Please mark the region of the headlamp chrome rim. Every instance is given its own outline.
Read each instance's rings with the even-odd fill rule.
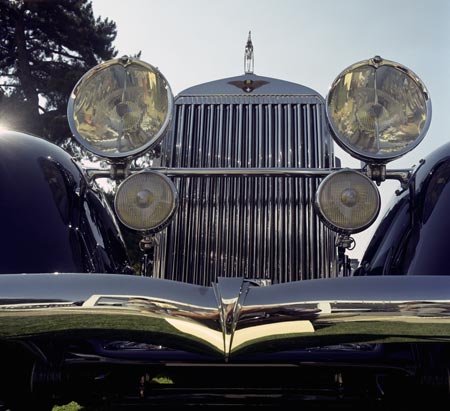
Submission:
[[[317,213],[321,221],[329,228],[337,233],[346,234],[354,234],[363,231],[372,225],[379,215],[381,208],[381,198],[380,193],[374,182],[361,172],[346,168],[334,172],[325,177],[321,182],[316,192],[314,204]],[[351,174],[360,178],[371,189],[374,196],[372,205],[376,206],[371,214],[371,217],[364,223],[362,223],[352,228],[340,226],[330,219],[325,209],[325,204],[321,203],[322,193],[334,179],[338,178],[344,173]],[[352,201],[351,197],[349,201]]]
[[[350,66],[341,72],[333,82],[326,97],[325,109],[327,122],[328,127],[335,142],[344,150],[352,156],[363,161],[384,164],[399,158],[414,149],[424,138],[428,131],[431,122],[432,114],[432,106],[429,92],[421,79],[410,69],[396,62],[383,59],[376,55],[374,58],[358,62]],[[350,143],[346,137],[341,133],[333,118],[331,106],[331,101],[339,83],[348,75],[366,66],[377,70],[383,67],[390,68],[404,75],[411,80],[415,84],[422,94],[426,116],[425,120],[421,124],[421,128],[420,132],[413,142],[402,149],[391,153],[372,153],[359,149]]]
[[[67,115],[70,128],[76,140],[86,149],[95,155],[100,157],[107,158],[113,161],[117,160],[121,161],[135,158],[158,144],[167,132],[172,119],[173,114],[174,98],[169,83],[159,69],[148,63],[138,59],[125,56],[120,58],[110,60],[102,63],[92,68],[82,76],[75,86],[69,98],[67,109]],[[145,143],[132,149],[122,152],[105,152],[89,142],[82,134],[79,130],[75,119],[77,98],[87,85],[91,82],[93,78],[106,70],[110,69],[115,66],[126,69],[133,66],[137,66],[144,70],[154,73],[162,83],[165,90],[165,96],[167,99],[167,112],[157,132]]]
[[[175,185],[171,179],[165,175],[157,171],[151,170],[145,170],[129,176],[120,184],[115,195],[114,202],[114,207],[117,217],[122,224],[128,228],[146,234],[154,234],[164,229],[172,221],[179,204],[179,200],[178,191]],[[156,225],[149,227],[139,227],[132,224],[123,217],[119,202],[122,190],[135,179],[140,177],[143,175],[148,175],[155,176],[161,179],[168,187],[172,196],[172,203],[170,208],[166,215],[167,216]]]

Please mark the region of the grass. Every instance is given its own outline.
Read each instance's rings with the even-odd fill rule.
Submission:
[[[61,405],[55,406],[52,408],[52,411],[79,411],[86,410],[85,408],[76,403],[76,402],[73,401],[65,405]]]

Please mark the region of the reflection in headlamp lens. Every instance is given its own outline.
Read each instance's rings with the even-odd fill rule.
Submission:
[[[117,61],[105,63],[87,73],[76,86],[72,94],[69,104],[69,117],[70,125],[74,134],[86,148],[98,155],[109,157],[123,157],[137,153],[157,143],[165,130],[171,111],[171,93],[167,83],[162,75],[152,66],[137,60],[130,59],[131,63],[125,65]]]
[[[397,66],[389,65],[382,65],[377,67],[367,64],[345,72],[337,79],[329,94],[328,99],[329,120],[333,130],[340,142],[358,157],[365,157],[383,159],[391,159],[403,154],[415,147],[426,132],[428,111],[427,104],[427,95],[418,80],[405,70],[400,70]]]

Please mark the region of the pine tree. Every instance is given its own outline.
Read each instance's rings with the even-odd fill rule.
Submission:
[[[117,53],[112,44],[116,36],[116,24],[107,18],[94,18],[91,0],[62,0],[58,1],[42,0],[0,0],[0,123],[5,123],[13,129],[32,133],[56,142],[60,141],[70,135],[66,115],[66,107],[70,93],[78,80],[86,71],[102,61],[113,58]]]

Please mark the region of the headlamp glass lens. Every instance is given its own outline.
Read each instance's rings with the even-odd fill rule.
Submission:
[[[170,89],[164,77],[152,66],[138,60],[129,59],[127,64],[122,64],[120,60],[114,60],[100,65],[89,71],[74,88],[69,103],[69,123],[72,131],[81,144],[94,153],[106,157],[125,157],[137,154],[157,143],[164,133],[170,118],[172,107],[172,97]]]
[[[360,65],[346,71],[335,81],[327,99],[328,104],[327,111],[328,117],[333,133],[338,141],[342,145],[358,158],[386,160],[397,158],[414,148],[422,139],[427,130],[431,114],[428,103],[428,95],[419,79],[406,69],[388,62],[384,65],[375,66],[368,64]]]

